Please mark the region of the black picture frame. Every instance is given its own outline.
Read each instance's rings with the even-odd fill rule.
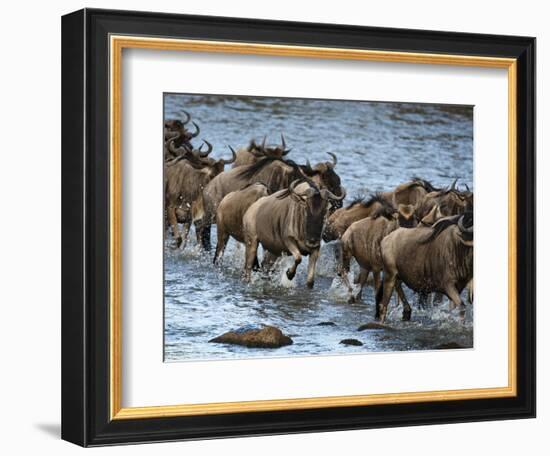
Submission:
[[[535,65],[535,39],[528,37],[488,35],[291,22],[91,9],[85,9],[64,16],[62,20],[62,398],[62,438],[82,446],[323,431],[524,418],[535,417]],[[360,49],[517,58],[517,219],[521,220],[517,229],[517,397],[325,408],[301,410],[119,420],[110,420],[109,341],[109,38],[111,34],[134,35]]]

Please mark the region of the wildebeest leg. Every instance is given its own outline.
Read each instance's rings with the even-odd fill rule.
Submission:
[[[280,258],[278,256],[264,249],[264,256],[262,262],[261,267],[264,271],[269,272],[273,269],[273,266],[278,258]]]
[[[377,307],[377,318],[379,318],[382,323],[385,321],[388,306],[395,286],[396,280],[396,273],[392,271],[388,271],[384,270],[384,277],[381,288],[383,293],[377,293],[376,305]]]
[[[422,308],[420,309],[425,309],[427,304],[427,301],[429,297],[429,294],[425,292],[420,292],[418,295],[418,307]]]
[[[455,285],[451,284],[446,287],[446,293],[448,297],[452,302],[452,309],[459,307],[459,313],[461,318],[464,318],[465,312],[465,306]]]
[[[358,276],[359,290],[355,298],[356,301],[361,302],[362,298],[363,289],[367,281],[370,271],[371,270],[361,267]],[[373,276],[376,276],[376,274],[373,270]],[[378,276],[378,282],[379,280],[379,274]]]
[[[177,219],[176,212],[176,208],[174,207],[168,207],[167,209],[168,221],[169,224],[172,229],[172,234],[173,236],[176,240],[176,246],[178,247],[182,244],[181,233],[180,235]]]
[[[213,261],[214,264],[217,264],[219,260],[223,255],[225,248],[229,238],[229,234],[225,232],[222,226],[218,225],[217,234],[217,240],[216,249]]]
[[[443,300],[443,294],[439,292],[435,292],[432,296],[432,302],[434,306],[441,304]]]
[[[293,239],[289,238],[285,244],[289,252],[293,255],[294,259],[294,265],[287,269],[286,274],[288,279],[291,280],[294,278],[298,265],[302,262],[302,257],[299,249],[296,243]]]
[[[349,250],[345,246],[342,242],[341,255],[341,262],[338,273],[343,283],[347,288],[349,293],[348,302],[351,303],[355,302],[355,298],[353,295],[353,290],[348,277],[350,269],[351,254]]]
[[[191,224],[188,222],[187,222],[183,224],[183,230],[181,236],[182,243],[181,244],[181,248],[182,250],[185,249],[188,238],[189,233]]]
[[[374,294],[376,300],[376,295],[381,285],[380,272],[381,271],[373,271],[373,280]],[[368,277],[368,273],[366,278],[365,276],[365,281],[366,281]]]
[[[469,304],[473,305],[474,295],[474,284],[473,279],[467,284],[468,298]]]
[[[342,258],[342,245],[341,241],[337,241],[335,242],[334,253],[335,267],[335,271],[338,275],[340,272],[340,270]]]
[[[404,321],[408,321],[411,319],[411,315],[412,311],[410,304],[409,304],[405,294],[400,280],[399,279],[396,283],[396,289],[398,298],[403,302],[403,311],[402,318]]]
[[[249,282],[252,269],[257,261],[258,238],[249,238],[245,240],[246,247],[245,254],[245,264],[244,279]]]
[[[365,283],[367,282],[369,272],[364,270],[363,268],[360,268],[359,274],[357,276],[354,280],[355,285],[356,284]]]
[[[308,261],[307,281],[306,283],[307,287],[311,289],[314,285],[316,265],[317,261],[319,257],[320,250],[319,248],[310,253]]]
[[[197,241],[205,251],[210,251],[211,247],[211,224],[206,224],[202,222],[195,223],[195,228],[197,237]]]

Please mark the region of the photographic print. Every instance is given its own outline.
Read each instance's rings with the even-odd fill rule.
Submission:
[[[473,252],[473,106],[391,102],[165,93],[164,102],[164,358],[165,362],[354,354],[473,348],[474,309]]]

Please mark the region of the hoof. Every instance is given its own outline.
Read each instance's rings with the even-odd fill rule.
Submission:
[[[348,303],[351,304],[355,303],[356,301],[356,300],[355,296],[351,295],[348,299]]]
[[[295,272],[292,272],[289,268],[286,272],[286,275],[289,280],[293,280],[294,276],[295,276]]]
[[[410,310],[408,311],[404,311],[402,316],[402,320],[405,321],[410,321],[411,319],[411,312]]]
[[[314,281],[310,281],[312,282],[308,282],[306,283],[307,287],[307,288],[312,289],[314,286]]]

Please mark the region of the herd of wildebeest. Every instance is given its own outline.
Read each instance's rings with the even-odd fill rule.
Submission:
[[[321,242],[339,241],[336,271],[349,291],[350,302],[361,299],[362,291],[371,273],[376,297],[376,318],[384,322],[392,292],[397,291],[397,301],[403,302],[403,320],[411,319],[411,308],[402,289],[402,282],[419,295],[419,306],[424,306],[431,296],[435,303],[445,294],[463,317],[465,308],[461,293],[467,286],[470,304],[473,298],[473,193],[466,184],[460,191],[456,179],[447,188],[436,188],[426,180],[415,177],[389,191],[375,193],[369,197],[357,198],[343,207],[346,192],[337,173],[337,156],[327,151],[330,160],[312,165],[308,162],[299,164],[288,158],[289,152],[283,134],[279,145],[266,145],[266,141],[251,140],[248,146],[236,150],[228,146],[232,158],[216,160],[210,157],[213,147],[205,139],[198,149],[193,143],[200,133],[199,127],[184,110],[181,119],[166,119],[164,123],[165,209],[166,225],[174,239],[176,248],[185,248],[191,225],[195,228],[198,244],[209,252],[211,225],[217,225],[217,242],[213,264],[219,263],[230,236],[245,246],[244,280],[250,280],[252,269],[271,270],[279,256],[292,255],[294,263],[285,274],[292,281],[303,256],[308,256],[307,287],[314,287],[316,263],[319,257]],[[360,271],[355,281],[359,284],[359,292],[355,296],[348,277],[352,257],[359,263]],[[257,251],[260,243],[264,251],[262,263],[258,262]]]

